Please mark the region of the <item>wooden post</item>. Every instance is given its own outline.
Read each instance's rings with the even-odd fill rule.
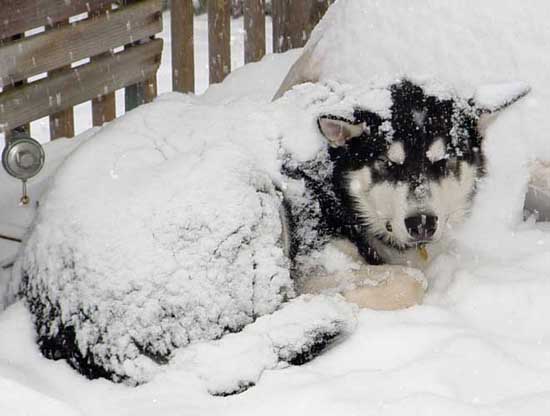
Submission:
[[[284,21],[285,9],[287,2],[286,0],[272,0],[272,15],[273,37],[273,53],[279,53],[283,51],[284,47],[283,43],[285,39],[284,32],[285,30],[284,25]]]
[[[50,131],[50,139],[53,140],[64,137],[70,138],[74,137],[74,115],[73,108],[71,107],[57,113],[50,115],[49,119]],[[70,64],[68,66],[51,71],[49,75],[55,74],[66,70],[70,70]],[[68,19],[55,25],[56,26],[70,23]],[[62,102],[63,98],[62,94],[54,99]]]
[[[254,62],[258,61],[266,54],[265,19],[265,0],[244,0],[244,17],[245,39],[245,63]]]
[[[5,144],[9,144],[17,135],[21,134],[30,136],[30,122],[20,126],[15,128],[16,129],[10,130],[5,132]],[[16,86],[25,85],[26,81],[15,82],[11,87],[4,87],[4,91],[8,89],[18,87]],[[16,40],[21,38],[25,35],[20,34],[12,37],[11,40]],[[1,46],[1,41],[0,44]]]
[[[116,117],[116,97],[114,92],[108,94],[100,96],[96,98],[92,99],[92,126],[101,126],[105,123],[114,120]],[[96,16],[106,11],[110,11],[110,7],[108,7],[95,13]],[[103,56],[100,55],[94,59]],[[104,56],[109,54],[109,53],[102,55]]]
[[[194,44],[194,12],[192,0],[171,0],[171,23],[172,45],[172,79],[173,91],[184,92],[195,92],[195,86]]]
[[[231,70],[230,26],[231,4],[231,0],[208,0],[209,54],[209,71],[211,84],[222,82]]]
[[[303,47],[309,38],[311,32],[334,0],[272,0],[273,32],[273,48],[274,52],[284,52],[293,48]]]
[[[284,52],[290,49],[296,48],[304,46],[307,40],[307,33],[306,29],[311,5],[311,0],[303,0],[299,1],[289,0],[272,0],[273,30],[273,48],[274,52]]]

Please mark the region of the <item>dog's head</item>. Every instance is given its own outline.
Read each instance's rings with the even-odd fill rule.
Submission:
[[[392,247],[402,250],[441,239],[449,228],[463,220],[470,208],[478,179],[484,175],[485,159],[482,148],[483,129],[489,119],[528,93],[529,88],[519,84],[505,86],[499,91],[493,87],[485,88],[493,100],[485,100],[482,93],[468,99],[449,95],[441,98],[427,94],[422,87],[406,80],[391,86],[391,117],[386,119],[378,114],[357,108],[352,120],[325,114],[318,119],[318,126],[328,142],[330,155],[334,163],[334,177],[342,197],[348,201],[359,221],[366,225],[371,236]]]

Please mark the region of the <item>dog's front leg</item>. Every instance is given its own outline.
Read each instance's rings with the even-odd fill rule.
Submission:
[[[346,271],[314,276],[300,281],[299,292],[315,294],[335,292],[340,293],[350,302],[354,303],[363,308],[379,310],[393,310],[402,309],[421,304],[427,287],[427,282],[423,273],[419,270],[401,266],[391,265],[374,266],[362,264],[354,270]]]
[[[382,266],[363,266],[360,270],[351,273],[351,284],[349,288],[342,291],[342,295],[349,301],[355,303],[361,307],[380,310],[393,310],[407,308],[416,305],[421,304],[427,287],[427,283],[423,273],[419,270],[400,266],[384,265]]]

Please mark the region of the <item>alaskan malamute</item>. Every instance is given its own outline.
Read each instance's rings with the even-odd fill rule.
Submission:
[[[331,114],[320,115],[318,126],[327,143],[330,174],[318,175],[315,163],[285,166],[288,177],[303,181],[312,205],[308,207],[288,205],[288,221],[290,240],[290,255],[295,275],[304,292],[317,292],[330,288],[342,292],[347,298],[365,307],[388,309],[400,308],[420,302],[424,293],[425,283],[420,268],[445,240],[450,229],[463,221],[471,208],[478,180],[485,174],[485,157],[483,151],[483,131],[491,117],[528,93],[530,89],[522,84],[502,86],[502,94],[492,94],[496,98],[489,104],[473,98],[464,98],[452,94],[439,97],[427,93],[425,88],[408,80],[401,80],[388,87],[391,97],[390,117],[356,107],[353,118],[347,119]],[[312,252],[325,250],[327,246],[344,253],[355,262],[355,267],[344,272],[328,272],[311,265]],[[317,218],[312,222],[313,205],[317,207]],[[494,92],[497,86],[484,88]]]

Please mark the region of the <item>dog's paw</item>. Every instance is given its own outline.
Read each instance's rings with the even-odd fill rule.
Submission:
[[[366,308],[378,310],[396,310],[411,307],[422,303],[427,287],[427,282],[423,274],[420,270],[399,266],[375,266],[369,268],[359,276],[355,277],[354,287],[343,291],[342,295],[350,302],[357,304],[360,308]]]

